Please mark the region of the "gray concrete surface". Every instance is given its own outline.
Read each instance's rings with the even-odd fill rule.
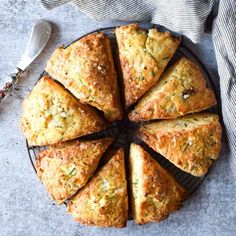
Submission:
[[[18,127],[22,100],[31,89],[51,53],[58,45],[76,38],[85,33],[100,27],[120,24],[120,22],[94,22],[71,6],[63,6],[52,11],[45,11],[37,1],[23,0],[0,0],[0,82],[13,70],[18,61],[27,41],[31,27],[37,19],[47,19],[54,23],[53,35],[45,51],[33,64],[19,83],[19,90],[15,91],[0,107],[0,235],[46,236],[61,235],[101,235],[105,236],[120,235],[156,235],[160,236],[165,235],[236,235],[236,180],[232,178],[228,163],[226,146],[224,142],[222,154],[204,183],[196,193],[186,202],[181,210],[173,214],[166,220],[158,224],[148,224],[144,226],[137,226],[131,220],[125,229],[105,229],[94,227],[86,227],[75,223],[67,213],[64,206],[59,207],[53,204],[34,172],[29,161],[24,139],[21,134]],[[217,83],[218,77],[214,53],[210,36],[205,36],[201,44],[195,46],[195,51],[205,63]]]

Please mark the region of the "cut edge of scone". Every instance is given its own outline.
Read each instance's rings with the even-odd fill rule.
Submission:
[[[222,129],[218,115],[209,113],[201,113],[197,114],[191,114],[176,119],[154,122],[142,126],[138,131],[138,137],[148,144],[150,147],[159,153],[176,166],[182,170],[195,176],[200,177],[207,173],[214,160],[217,159],[221,149],[221,141]]]
[[[208,88],[203,74],[199,67],[188,59],[184,57],[175,62],[176,63],[163,73],[159,81],[140,99],[135,107],[129,114],[129,119],[133,121],[141,121],[157,119],[173,119],[190,113],[199,112],[214,106],[217,102],[213,90]]]
[[[81,188],[85,185],[94,173],[97,167],[100,160],[108,148],[114,140],[111,138],[102,138],[104,139],[82,141],[77,139],[68,141],[50,146],[49,150],[44,150],[40,151],[36,158],[35,165],[36,171],[39,178],[42,183],[48,192],[51,198],[56,201],[59,205],[66,201],[66,200],[70,198]]]
[[[29,95],[23,100],[23,113],[20,122],[20,127],[25,137],[28,141],[29,145],[34,146],[38,146],[49,145],[86,135],[105,129],[107,126],[107,122],[99,115],[95,109],[90,106],[81,103],[71,94],[60,85],[48,76],[43,76],[33,88]]]
[[[179,209],[183,200],[187,199],[187,191],[177,183],[173,176],[165,170],[139,145],[132,143],[130,149],[130,154],[129,158],[130,166],[130,176],[132,208],[133,216],[135,223],[140,224],[144,224],[150,222],[158,222],[168,217],[169,213],[173,212]]]
[[[126,107],[127,109],[149,90],[157,81],[180,44],[182,39],[172,36],[170,32],[161,32],[154,28],[149,30],[148,32],[138,26],[138,24],[131,24],[115,28],[115,32],[118,44],[119,56],[123,81],[124,90]]]
[[[118,85],[118,79],[114,64],[110,40],[108,36],[102,32],[90,34],[72,43],[72,44],[65,48],[63,46],[56,49],[47,63],[45,70],[55,79],[64,85],[75,97],[79,99],[81,103],[88,104],[103,112],[106,119],[110,122],[117,120],[121,120],[123,117],[123,111],[121,106],[119,86]]]
[[[68,204],[68,213],[70,213],[74,219],[76,221],[82,224],[93,226],[108,227],[116,227],[118,228],[125,227],[128,219],[128,205],[127,186],[125,172],[124,151],[121,147],[114,155],[106,165],[101,168],[93,178],[89,181],[87,185],[76,194]]]

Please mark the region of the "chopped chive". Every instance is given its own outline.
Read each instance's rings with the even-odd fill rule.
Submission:
[[[76,174],[76,168],[75,167],[70,171],[69,176],[72,176]]]
[[[150,72],[151,77],[154,77],[155,75],[155,73],[152,69]]]
[[[189,145],[189,143],[187,143],[184,148],[183,151],[184,153],[185,151]]]
[[[140,82],[141,82],[145,80],[145,77],[144,76],[140,76],[136,79]]]
[[[163,60],[167,60],[171,57],[164,57]]]

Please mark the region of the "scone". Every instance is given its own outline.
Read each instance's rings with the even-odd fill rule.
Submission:
[[[87,185],[77,193],[68,204],[68,211],[76,221],[86,225],[90,225],[106,227],[125,227],[127,222],[128,214],[128,207],[127,186],[125,174],[124,152],[123,149],[119,149],[109,162],[91,179]]]
[[[169,61],[173,56],[181,41],[181,38],[175,38],[171,36],[170,32],[160,32],[156,29],[151,29],[147,32],[144,30],[139,28],[137,24],[133,24],[129,25],[123,26],[116,28],[115,32],[118,44],[120,61],[124,84],[125,103],[127,108],[132,104],[136,102],[147,90],[154,85],[159,78]]]
[[[122,119],[122,114],[117,77],[114,65],[111,48],[110,41],[107,35],[102,33],[94,33],[96,34],[91,34],[75,42],[66,48],[61,47],[56,50],[48,62],[45,70],[55,79],[61,83],[76,97],[83,103],[89,104],[104,112],[105,117],[110,121],[118,120]]]
[[[89,141],[82,141],[76,140],[68,141],[51,146],[49,150],[44,150],[40,152],[37,156],[35,164],[36,169],[39,177],[41,181],[44,185],[52,198],[59,204],[63,203],[66,200],[71,197],[81,188],[86,184],[89,179],[94,173],[98,165],[100,159],[106,150],[112,142],[112,139],[108,138],[104,139]]]
[[[222,129],[217,115],[213,114],[204,113],[202,114],[194,114],[171,120],[155,122],[142,126],[138,132],[138,136],[144,141],[153,149],[158,152],[179,168],[184,171],[196,176],[202,176],[207,172],[213,161],[218,157],[221,147],[221,137]]]
[[[140,146],[135,144],[131,144],[130,151],[129,162],[130,160],[130,179],[132,199],[132,209],[134,221],[138,224],[144,224],[150,222],[158,222],[168,217],[169,213],[179,209],[182,201],[187,197],[187,193],[175,180],[170,174],[166,171],[144,150]]]
[[[23,132],[30,145],[39,146],[52,144],[68,140],[92,133],[103,129],[107,126],[106,122],[102,119],[92,107],[82,104],[61,86],[47,76],[45,76],[40,79],[31,92],[23,101],[23,112],[20,123],[21,129]]]
[[[135,121],[139,121],[157,119],[170,119],[185,115],[189,113],[198,112],[206,109],[216,104],[216,99],[214,93],[212,89],[207,88],[205,79],[199,67],[192,62],[186,58],[182,58],[165,72],[163,74],[158,82],[154,85],[152,89],[145,94],[138,103],[134,110],[129,114],[130,120]]]

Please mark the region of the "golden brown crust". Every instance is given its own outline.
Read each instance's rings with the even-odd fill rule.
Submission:
[[[128,107],[140,98],[150,87],[154,85],[159,78],[167,64],[171,58],[173,56],[181,41],[181,39],[178,39],[171,36],[170,32],[160,32],[156,29],[150,29],[148,33],[144,30],[139,28],[137,24],[132,24],[130,25],[122,26],[116,29],[116,36],[119,48],[119,55],[121,66],[124,82],[124,89],[125,95],[126,107]]]
[[[119,149],[109,162],[100,170],[82,190],[69,202],[68,207],[68,212],[72,215],[75,220],[83,224],[107,227],[125,227],[127,222],[128,214],[128,207],[127,186],[125,174],[124,153],[123,149]]]
[[[92,133],[103,129],[107,126],[106,122],[102,119],[92,107],[82,104],[61,86],[47,76],[45,76],[40,79],[31,92],[24,100],[23,105],[23,112],[20,123],[21,128],[30,145],[34,145],[39,146],[53,144],[59,142],[68,140]]]
[[[119,91],[116,73],[113,60],[110,42],[108,36],[102,33],[94,33],[96,34],[91,34],[77,41],[65,49],[62,47],[57,49],[49,60],[45,69],[50,75],[61,83],[70,91],[82,102],[91,105],[104,112],[105,117],[110,121],[119,120],[123,118],[122,109],[121,110]]]
[[[113,140],[110,138],[103,139],[90,141],[80,141],[78,140],[68,141],[51,146],[49,150],[44,150],[39,153],[36,160],[35,165],[39,178],[46,188],[50,195],[58,204],[62,204],[66,200],[71,197],[81,188],[86,184],[89,179],[94,173],[96,169],[100,159],[106,150]]]
[[[204,110],[216,104],[216,99],[213,91],[206,87],[206,82],[202,73],[198,66],[193,63],[186,58],[182,58],[173,65],[169,70],[165,72],[155,86],[143,96],[133,111],[129,114],[129,118],[133,121],[137,121],[157,119],[170,119],[185,115],[187,114]]]
[[[144,224],[150,222],[158,222],[168,217],[169,213],[179,209],[183,200],[187,197],[187,193],[175,180],[169,173],[165,170],[142,148],[136,144],[131,144],[130,151],[130,178],[132,198],[132,207],[134,219],[137,224]]]
[[[207,173],[208,169],[211,165],[213,160],[214,160],[218,157],[221,147],[221,137],[222,129],[217,115],[213,114],[204,113],[202,114],[194,114],[171,120],[155,122],[145,125],[140,128],[138,136],[152,148],[165,157],[179,168],[195,176],[201,176]]]

